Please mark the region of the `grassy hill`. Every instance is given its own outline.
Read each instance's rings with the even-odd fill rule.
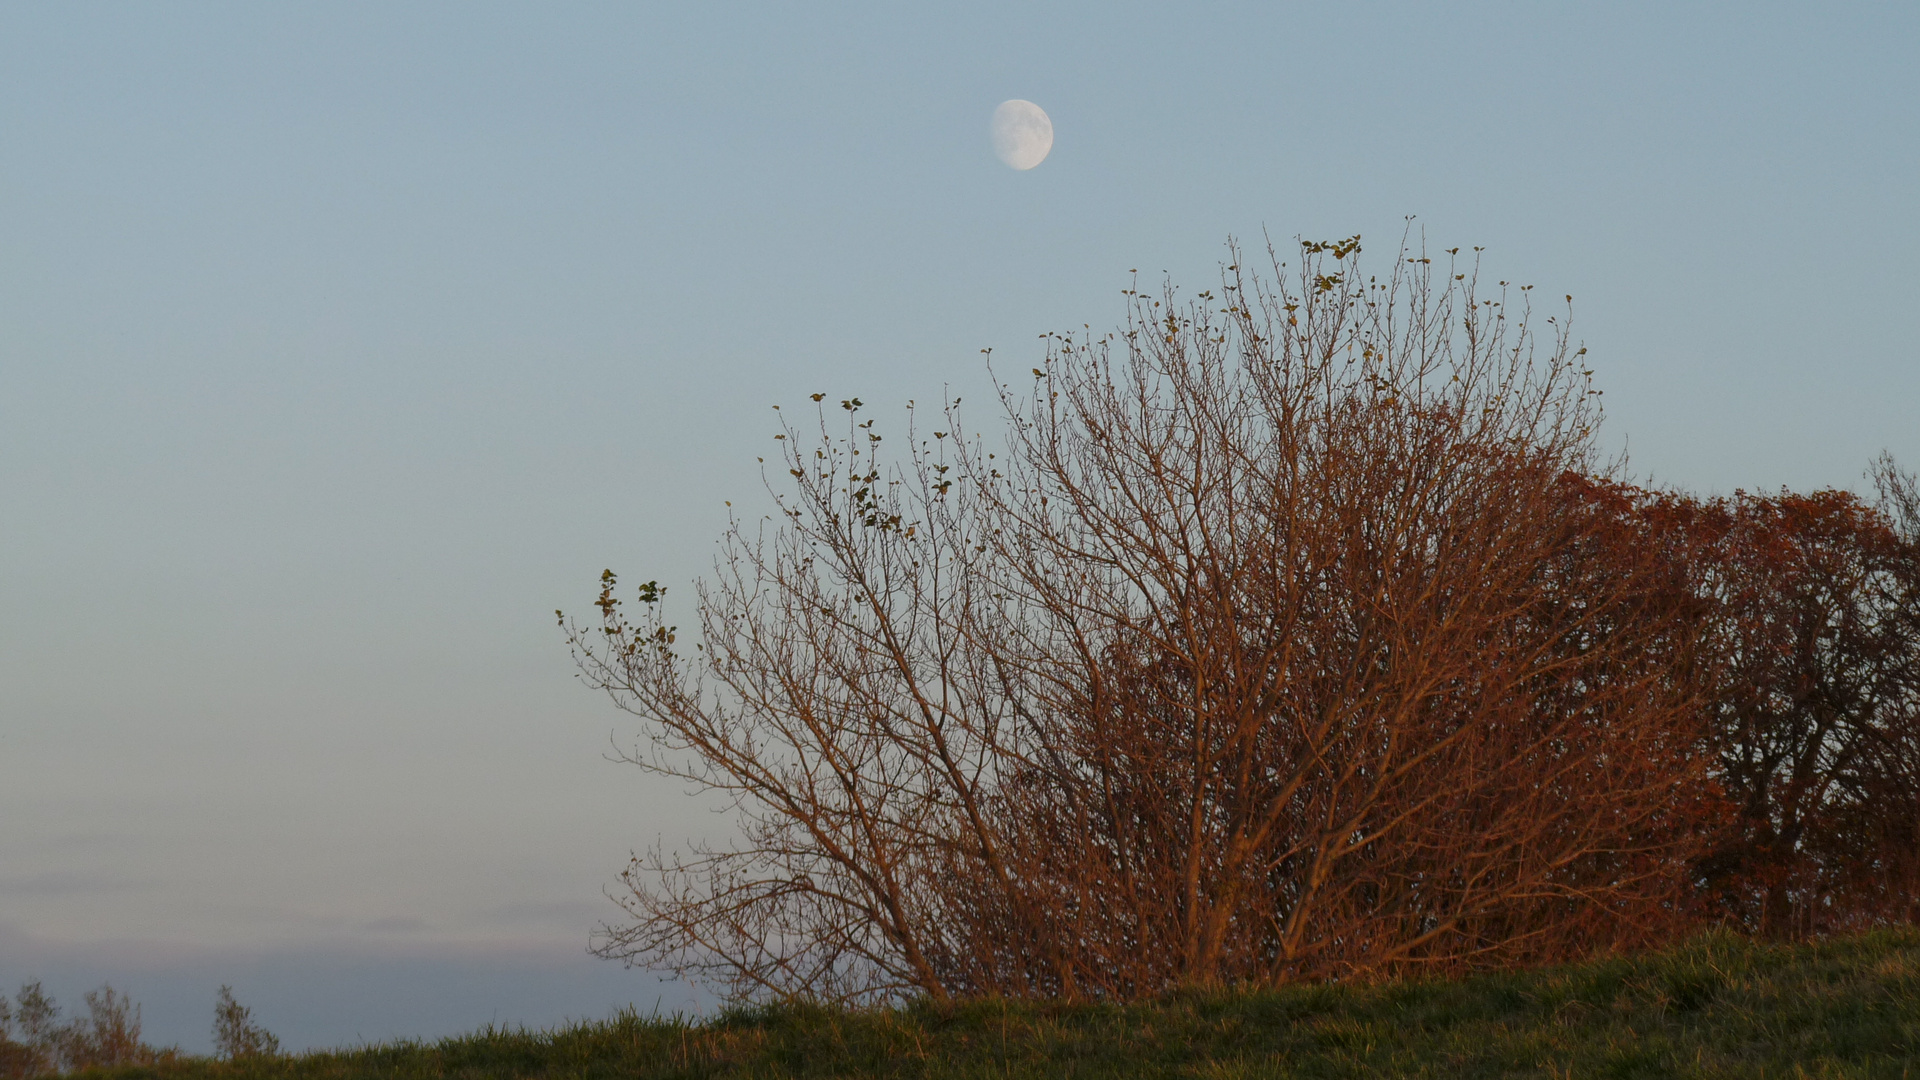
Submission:
[[[1671,953],[1600,961],[1567,968],[1370,986],[1302,986],[1267,992],[1187,995],[1135,1006],[1066,1006],[992,1001],[871,1011],[783,1008],[741,1012],[699,1024],[628,1016],[547,1031],[490,1030],[434,1043],[400,1043],[239,1064],[188,1058],[157,1067],[115,1070],[115,1077],[213,1078],[608,1077],[1326,1077],[1882,1077],[1920,1080],[1920,929],[1904,929],[1801,946],[1768,946],[1725,935],[1709,936]]]

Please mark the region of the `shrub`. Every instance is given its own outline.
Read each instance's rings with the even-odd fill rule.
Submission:
[[[886,998],[904,994],[1136,998],[1179,987],[1469,968],[1564,957],[1665,939],[1685,921],[1689,867],[1713,826],[1695,641],[1703,604],[1634,493],[1593,451],[1598,396],[1561,315],[1536,340],[1525,288],[1482,289],[1475,267],[1402,250],[1383,278],[1362,273],[1358,240],[1302,244],[1297,267],[1262,278],[1236,264],[1193,301],[1129,291],[1132,314],[1118,335],[1052,338],[1028,392],[1002,387],[1007,444],[966,436],[957,398],[929,426],[910,410],[902,451],[883,462],[883,435],[856,397],[839,402],[845,428],[784,426],[779,518],[767,528],[737,521],[697,598],[698,638],[686,648],[649,581],[630,615],[605,574],[597,629],[563,622],[586,677],[643,721],[647,744],[630,761],[734,800],[740,842],[637,857],[625,877],[630,923],[606,929],[601,954],[721,979],[736,997]]]

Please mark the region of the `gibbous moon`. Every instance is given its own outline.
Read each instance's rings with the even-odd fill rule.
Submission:
[[[1047,114],[1038,106],[1028,101],[1015,99],[1003,102],[994,111],[990,127],[995,153],[1007,166],[1023,171],[1034,168],[1047,157],[1053,144],[1053,127]]]

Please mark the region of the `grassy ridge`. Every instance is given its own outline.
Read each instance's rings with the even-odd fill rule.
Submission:
[[[629,1077],[1382,1077],[1920,1077],[1920,929],[1905,929],[1794,947],[1761,945],[1734,936],[1712,935],[1671,953],[1607,960],[1559,969],[1371,986],[1301,986],[1271,992],[1198,994],[1133,1006],[1065,1006],[996,1001],[869,1011],[781,1008],[738,1013],[699,1023],[626,1017],[541,1032],[493,1029],[434,1043],[401,1043],[239,1064],[189,1058],[158,1067],[114,1070],[116,1077],[194,1078]]]

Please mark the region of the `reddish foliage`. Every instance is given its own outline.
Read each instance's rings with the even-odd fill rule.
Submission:
[[[699,598],[699,640],[679,648],[652,582],[630,620],[606,575],[598,628],[566,626],[586,676],[647,725],[633,763],[728,798],[740,814],[738,842],[637,858],[626,874],[628,923],[606,928],[602,955],[719,978],[736,995],[874,1000],[907,994],[1133,998],[1180,986],[1376,976],[1562,960],[1669,941],[1714,918],[1788,936],[1912,916],[1920,813],[1920,493],[1886,462],[1877,509],[1841,492],[1707,500],[1628,487],[1593,452],[1597,404],[1562,322],[1536,359],[1523,305],[1477,295],[1474,279],[1404,256],[1384,282],[1360,274],[1351,242],[1305,245],[1293,276],[1270,284],[1230,268],[1220,296],[1185,305],[1136,293],[1128,327],[1104,340],[1053,339],[1029,395],[1006,391],[1009,446],[964,439],[955,401],[889,470],[874,461],[883,437],[848,398],[845,434],[788,427],[777,522],[735,525]]]
[[[1889,514],[1841,491],[1747,495],[1690,504],[1685,510],[1698,589],[1712,604],[1708,635],[1716,665],[1708,674],[1707,695],[1715,739],[1715,776],[1731,804],[1732,816],[1700,870],[1704,885],[1727,916],[1757,933],[1790,938],[1913,916],[1920,887],[1920,544],[1899,532]]]

